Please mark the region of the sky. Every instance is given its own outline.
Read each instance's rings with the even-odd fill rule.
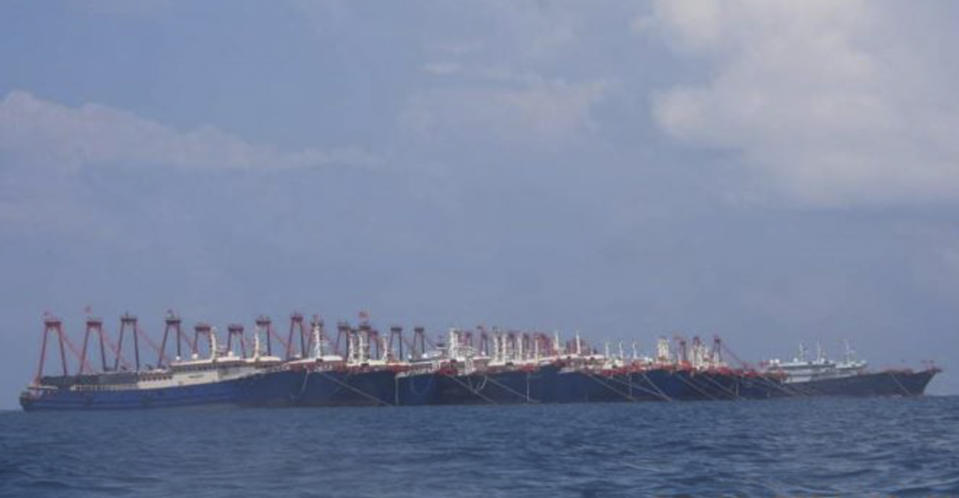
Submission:
[[[330,323],[368,309],[374,324],[425,325],[432,335],[452,326],[494,325],[581,334],[592,341],[636,341],[649,352],[658,336],[720,336],[745,361],[792,356],[801,340],[839,356],[844,338],[874,367],[914,366],[931,359],[947,370],[930,385],[930,393],[959,394],[953,354],[959,347],[959,67],[956,3],[872,1],[549,1],[430,2],[105,0],[43,3],[14,0],[0,5],[0,307],[6,323],[0,332],[0,408],[15,408],[17,395],[35,374],[45,311],[62,317],[67,334],[79,343],[87,306],[116,334],[122,312],[136,313],[145,332],[159,339],[166,309],[175,309],[187,323],[247,324],[263,312],[284,328],[290,312],[318,313]]]

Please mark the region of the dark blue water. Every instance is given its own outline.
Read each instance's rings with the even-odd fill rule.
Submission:
[[[0,413],[0,495],[13,496],[341,496],[627,496],[656,494],[859,495],[866,493],[905,495],[959,495],[959,397],[931,397],[914,399],[797,399],[745,402],[725,402],[337,409],[177,409],[120,413]]]

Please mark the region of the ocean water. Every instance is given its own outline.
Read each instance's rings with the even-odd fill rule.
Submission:
[[[686,494],[701,495],[959,495],[959,397],[926,397],[913,399],[790,399],[763,401],[563,405],[300,409],[173,409],[128,412],[0,413],[0,496],[443,496],[629,496]]]

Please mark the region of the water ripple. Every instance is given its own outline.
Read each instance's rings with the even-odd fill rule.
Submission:
[[[446,407],[359,409],[175,409],[139,412],[0,414],[0,496],[273,496],[528,496],[745,495],[840,495],[887,494],[899,496],[959,495],[959,397],[914,399],[809,399],[735,402]]]

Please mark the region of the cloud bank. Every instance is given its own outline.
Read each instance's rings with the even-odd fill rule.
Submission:
[[[816,205],[865,205],[879,203],[954,202],[959,200],[959,101],[948,83],[956,77],[947,68],[956,65],[928,55],[942,52],[936,46],[949,41],[948,29],[937,34],[933,23],[903,21],[911,16],[921,18],[923,6],[857,1],[770,2],[749,0],[717,1],[656,1],[652,13],[634,20],[633,29],[663,39],[678,56],[706,62],[710,74],[706,82],[675,85],[652,96],[652,115],[659,128],[685,144],[740,151],[745,161],[789,200]]]
[[[371,155],[357,149],[326,151],[310,148],[295,152],[285,152],[267,145],[256,145],[211,126],[204,126],[184,132],[126,111],[94,103],[87,103],[75,108],[38,98],[24,91],[11,91],[0,103],[0,151],[7,152],[26,162],[69,167],[85,164],[135,163],[190,168],[241,169],[307,167],[333,163],[368,163],[376,161]]]

